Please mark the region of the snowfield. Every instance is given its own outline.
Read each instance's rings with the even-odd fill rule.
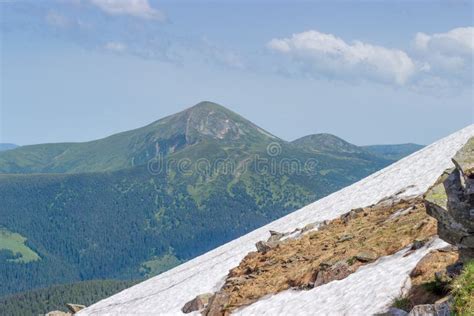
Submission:
[[[313,222],[333,219],[355,208],[371,205],[386,197],[405,190],[402,194],[408,196],[424,193],[445,169],[452,166],[451,158],[474,134],[474,125],[471,125],[427,147],[358,182],[271,223],[162,274],[145,281],[97,303],[81,311],[76,315],[180,315],[182,306],[197,295],[218,290],[223,283],[228,271],[237,265],[248,252],[255,251],[255,242],[269,238],[269,230],[286,232]],[[446,245],[441,240],[437,239],[409,256],[403,258],[404,250],[363,267],[345,279],[332,282],[308,291],[286,291],[263,299],[234,313],[240,315],[368,315],[384,311],[407,285],[408,275],[415,265],[428,251]]]

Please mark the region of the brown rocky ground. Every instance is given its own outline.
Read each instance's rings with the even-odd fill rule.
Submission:
[[[423,304],[433,304],[437,301],[446,296],[449,291],[449,271],[458,260],[459,256],[458,251],[453,247],[449,246],[445,248],[432,251],[421,260],[410,274],[412,286],[407,296],[410,307]]]
[[[294,239],[279,240],[283,235],[274,232],[268,241],[258,243],[259,252],[250,252],[239,265],[230,271],[223,287],[212,296],[207,307],[203,311],[203,315],[227,315],[235,309],[250,304],[267,295],[277,293],[291,288],[302,289],[309,289],[329,282],[347,277],[361,266],[373,261],[382,256],[391,255],[413,243],[413,249],[423,246],[424,242],[436,234],[436,220],[428,216],[421,198],[413,198],[405,200],[394,197],[382,201],[372,206],[354,210],[324,225],[318,231],[310,231]]]

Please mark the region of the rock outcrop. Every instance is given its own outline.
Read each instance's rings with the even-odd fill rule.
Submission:
[[[444,172],[434,185],[429,189],[425,195],[425,202],[428,214],[432,216],[438,220],[438,235],[447,242],[458,247],[461,261],[466,262],[474,258],[474,138],[471,138],[462,149],[457,152],[453,159],[455,167]]]
[[[74,314],[78,312],[86,307],[85,305],[69,303],[67,303],[66,306],[71,312],[72,313]]]
[[[51,311],[45,314],[45,316],[72,316],[72,314],[71,313],[57,310],[53,311]]]
[[[45,314],[45,316],[70,316],[74,315],[86,307],[85,305],[69,303],[66,303],[65,305],[70,312],[58,311],[60,310],[51,311]]]
[[[445,298],[432,304],[417,305],[406,315],[410,316],[452,316],[451,300],[450,296]]]
[[[205,293],[197,296],[192,300],[188,302],[183,306],[182,311],[184,313],[189,313],[202,310],[207,307],[208,304],[210,299],[213,295],[214,294],[209,293]]]

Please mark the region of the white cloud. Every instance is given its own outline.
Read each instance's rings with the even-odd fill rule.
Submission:
[[[317,76],[328,76],[342,78],[369,79],[391,83],[395,83],[399,85],[403,85],[413,76],[417,69],[414,61],[403,50],[391,49],[356,41],[349,43],[331,34],[322,33],[314,30],[294,34],[290,38],[273,39],[266,45],[273,50],[291,56],[295,61],[300,62],[306,70]]]
[[[474,27],[459,27],[451,30],[445,33],[437,33],[430,35],[421,32],[416,34],[415,39],[415,47],[419,50],[425,51],[430,50],[434,50],[447,55],[472,55],[474,51]]]
[[[419,59],[423,61],[426,65],[425,70],[435,76],[456,76],[461,79],[465,79],[472,76],[472,71],[474,52],[474,27],[459,27],[444,33],[427,34],[423,33],[417,33],[414,39],[414,43],[415,53]]]
[[[161,21],[165,21],[165,16],[162,12],[151,7],[147,0],[90,0],[90,2],[98,7],[105,12],[112,15],[128,15],[142,18],[147,19],[152,19]]]
[[[126,49],[126,45],[120,42],[108,42],[104,45],[105,49],[106,49],[110,51],[120,53],[125,51]]]

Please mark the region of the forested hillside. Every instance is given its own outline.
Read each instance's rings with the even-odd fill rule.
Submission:
[[[0,315],[19,316],[44,314],[50,311],[57,310],[67,311],[65,303],[73,303],[87,306],[131,286],[138,281],[95,280],[68,284],[52,286],[48,288],[40,289],[28,292],[19,293],[1,298],[0,299]]]
[[[0,170],[18,174],[0,174],[0,230],[5,233],[0,234],[0,295],[56,284],[95,279],[135,279],[154,275],[205,252],[354,182],[393,162],[364,151],[339,150],[332,136],[317,137],[325,144],[324,150],[316,150],[281,140],[221,106],[210,103],[202,103],[185,111],[156,122],[144,128],[111,136],[102,140],[87,143],[26,146],[0,154]]]

